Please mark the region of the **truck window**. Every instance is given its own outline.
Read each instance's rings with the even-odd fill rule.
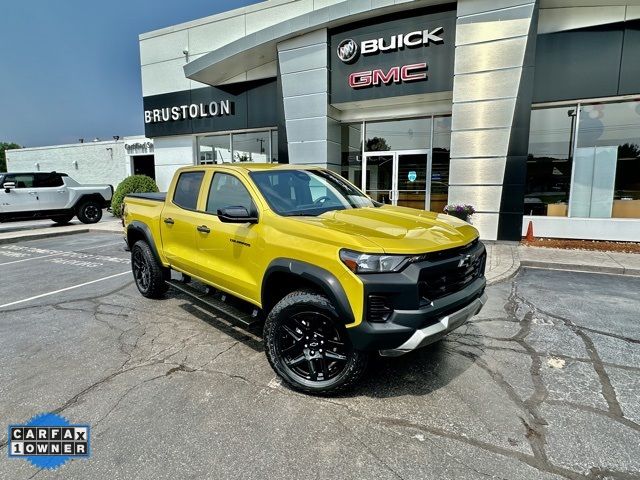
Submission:
[[[182,208],[192,210],[196,210],[199,193],[204,174],[203,170],[195,172],[186,172],[179,175],[173,199],[173,203]]]
[[[5,182],[15,182],[15,188],[34,188],[34,174],[16,174],[14,175],[6,175],[3,181]]]
[[[255,209],[253,203],[251,196],[246,188],[239,179],[232,175],[221,173],[216,173],[213,178],[209,192],[206,211],[210,213],[217,214],[218,210],[224,208],[232,206],[240,206],[245,207],[250,213]]]
[[[35,187],[38,188],[56,187],[63,186],[63,181],[61,175],[57,173],[37,173],[35,179]]]

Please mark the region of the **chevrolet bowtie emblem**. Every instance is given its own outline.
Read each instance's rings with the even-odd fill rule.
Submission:
[[[472,255],[465,255],[464,257],[459,260],[458,266],[459,268],[472,266],[471,265],[475,259]]]

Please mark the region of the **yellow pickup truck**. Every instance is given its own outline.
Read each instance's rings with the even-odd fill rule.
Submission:
[[[253,308],[251,318],[264,318],[264,346],[269,362],[278,375],[292,388],[311,393],[328,393],[346,389],[355,383],[365,371],[370,351],[394,357],[437,341],[478,313],[486,301],[484,273],[486,254],[475,227],[451,216],[376,203],[342,177],[324,168],[260,164],[229,164],[181,168],[176,172],[167,194],[132,194],[125,198],[123,214],[126,238],[131,251],[133,276],[141,294],[149,298],[162,298],[171,284],[185,291],[184,281],[208,286],[207,295],[196,295],[227,313],[245,303]],[[171,271],[183,273],[182,285],[172,278]]]

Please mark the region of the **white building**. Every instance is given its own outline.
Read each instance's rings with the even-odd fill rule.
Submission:
[[[154,155],[153,141],[143,136],[133,136],[115,140],[89,142],[72,144],[7,150],[7,168],[9,172],[47,172],[54,171],[65,173],[82,184],[110,184],[115,187],[126,177],[133,174],[143,174],[155,178]]]

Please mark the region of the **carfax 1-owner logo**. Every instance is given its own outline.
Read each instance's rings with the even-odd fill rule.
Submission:
[[[90,427],[86,425],[72,425],[65,417],[52,413],[46,413],[35,416],[24,425],[10,425],[8,431],[8,456],[13,459],[27,459],[34,467],[48,469],[55,469],[60,467],[70,460],[76,458],[88,458],[90,454]]]

